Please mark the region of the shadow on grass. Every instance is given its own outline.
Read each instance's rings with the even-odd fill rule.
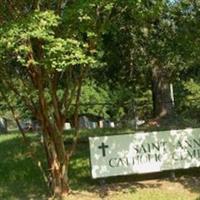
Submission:
[[[136,175],[117,177],[96,180],[92,180],[90,175],[89,156],[89,147],[87,143],[78,144],[78,148],[76,153],[72,159],[70,165],[70,185],[73,190],[78,192],[88,191],[96,194],[102,198],[106,197],[111,192],[134,193],[141,188],[159,188],[164,180],[181,183],[188,191],[194,192],[200,195],[200,172],[199,168],[186,170],[176,170],[176,179],[169,179],[170,175],[170,172],[166,172],[141,175]],[[26,154],[27,150],[24,144],[22,143],[21,138],[16,135],[12,136],[0,136],[0,199],[5,200],[39,200],[46,199],[47,195],[47,189],[43,180],[41,173],[35,163]],[[42,160],[46,160],[42,156],[42,149],[37,147],[37,154]],[[151,179],[157,179],[157,181],[146,184],[143,180],[149,180]]]
[[[176,173],[176,178],[170,181],[177,183],[180,183],[183,187],[192,193],[196,193],[199,197],[194,200],[200,200],[200,172],[200,168],[190,168],[192,169],[182,170],[177,170]]]
[[[20,137],[12,134],[13,135],[0,135],[0,160],[1,158],[0,165],[0,199],[7,200],[22,200],[22,199],[26,200],[31,199],[35,200],[41,199],[45,199],[45,191],[47,194],[47,190],[40,171],[39,169],[33,161],[27,154],[27,147],[23,143]],[[41,149],[37,148],[37,153],[41,158]]]
[[[89,154],[88,144],[84,143],[85,144],[79,144],[77,151],[74,157],[71,161],[70,168],[70,180],[71,180],[70,184],[72,189],[79,193],[86,191],[94,193],[98,195],[99,197],[104,198],[111,192],[134,193],[139,189],[144,188],[159,188],[162,186],[162,182],[165,181],[173,183],[180,183],[184,188],[193,193],[200,194],[200,168],[195,168],[184,170],[179,170],[173,171],[177,177],[172,178],[172,171],[167,171],[156,173],[141,175],[136,175],[113,177],[104,179],[92,180],[90,173]],[[146,183],[145,180],[152,180],[156,180],[151,182]],[[200,200],[200,198],[196,200]]]
[[[135,180],[136,176],[125,176],[115,177],[103,179],[93,180],[91,177],[90,173],[89,154],[88,144],[83,143],[85,144],[79,144],[77,151],[74,157],[71,161],[70,166],[70,185],[72,189],[78,192],[86,191],[90,192],[95,193],[100,197],[103,198],[107,196],[110,191],[113,192],[123,192],[134,193],[139,188],[146,188],[144,187],[156,188],[160,186],[161,185],[156,183],[152,184],[148,184],[148,186],[142,183],[138,182],[138,180],[140,180],[144,179],[144,175],[143,177],[139,176]]]

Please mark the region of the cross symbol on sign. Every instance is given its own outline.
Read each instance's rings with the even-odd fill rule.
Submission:
[[[102,154],[104,158],[106,155],[106,150],[105,152],[106,148],[110,147],[107,145],[106,145],[102,142],[101,146],[98,146],[99,149],[102,149]]]

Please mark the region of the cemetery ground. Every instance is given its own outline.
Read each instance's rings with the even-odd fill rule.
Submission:
[[[98,200],[102,199],[111,200],[150,200],[200,200],[200,169],[180,170],[176,170],[176,177],[172,179],[169,172],[156,173],[145,175],[139,175],[120,177],[108,178],[104,180],[92,180],[90,175],[89,156],[89,148],[86,136],[94,134],[94,129],[87,131],[83,131],[81,139],[76,152],[70,164],[70,179],[71,193],[67,199],[72,200]],[[35,160],[32,159],[27,148],[23,143],[19,133],[11,133],[4,135],[0,135],[0,156],[1,160],[0,165],[0,199],[5,200],[46,200],[48,196],[47,188],[42,177],[42,173],[38,167]],[[37,142],[40,141],[40,136],[37,134],[32,133],[27,135],[31,141],[38,159],[42,161],[44,166],[45,163],[43,155],[43,150]],[[113,132],[108,129],[104,130],[96,130],[95,134],[108,134]],[[70,146],[70,136],[65,144]],[[119,130],[118,133],[125,131],[123,130]],[[126,130],[127,133],[130,130]]]

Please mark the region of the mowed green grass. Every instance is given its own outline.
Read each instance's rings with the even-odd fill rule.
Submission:
[[[200,200],[200,187],[197,176],[194,180],[190,178],[176,181],[166,181],[166,177],[156,180],[152,182],[144,181],[145,177],[143,177],[143,181],[136,181],[135,176],[120,177],[108,178],[104,182],[97,180],[92,180],[90,175],[88,143],[83,143],[79,145],[73,158],[70,163],[70,184],[72,192],[67,199],[76,200],[97,200],[101,199],[112,200],[172,200]],[[32,160],[32,158],[27,153],[29,149],[24,145],[19,133],[17,134],[0,135],[0,200],[46,200],[48,196],[48,190],[42,176],[42,174],[37,165],[37,162]],[[45,167],[45,160],[43,150],[40,145],[36,145],[40,138],[37,134],[29,134],[29,137],[36,151],[37,156]]]
[[[10,134],[6,135],[0,135],[0,193],[0,199],[4,200],[14,200],[18,199],[22,200],[31,199],[45,199],[45,195],[47,194],[46,187],[36,162],[33,161],[31,157],[27,154],[28,150],[24,144],[19,134]],[[38,148],[38,152],[37,153],[39,157],[41,149]],[[33,139],[31,136],[29,139]]]

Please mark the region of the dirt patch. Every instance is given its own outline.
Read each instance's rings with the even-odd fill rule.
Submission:
[[[199,198],[200,194],[200,177],[183,176],[185,177],[181,177],[172,179],[166,178],[168,179],[160,179],[143,181],[133,182],[114,183],[110,184],[106,184],[106,183],[100,186],[97,186],[90,188],[89,187],[87,191],[72,191],[72,192],[67,199],[70,200],[103,200],[101,199],[108,200],[106,199],[112,200],[110,199],[115,200],[117,196],[121,196],[121,199],[125,198],[128,200],[129,198],[131,199],[135,199],[134,196],[136,196],[140,193],[158,192],[162,194],[173,194],[178,196],[181,195],[185,197],[185,199],[192,200],[196,200]],[[145,196],[144,194],[144,200],[146,200]],[[181,197],[177,199],[182,199]],[[127,199],[127,195],[129,196]]]

